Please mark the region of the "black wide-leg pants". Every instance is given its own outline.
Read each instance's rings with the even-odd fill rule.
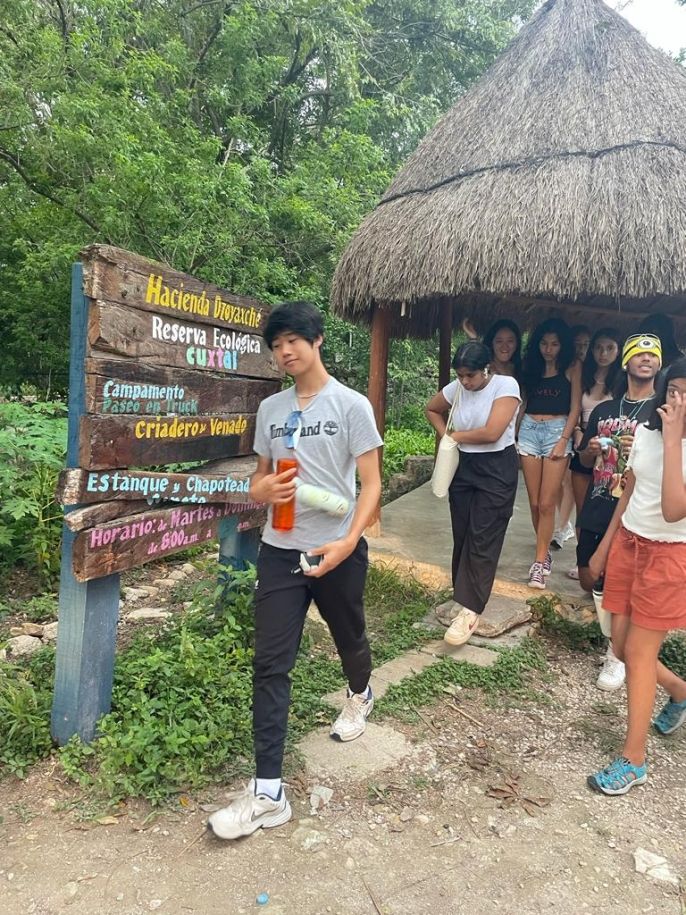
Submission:
[[[459,465],[449,489],[449,498],[453,538],[452,575],[454,592],[453,597],[457,603],[479,614],[483,612],[490,596],[507,527],[512,514],[517,489],[519,462],[514,445],[496,452],[461,452]]]
[[[263,543],[258,557],[255,605],[255,654],[253,664],[253,721],[257,778],[280,778],[287,730],[291,683],[289,674],[295,663],[309,603],[314,600],[332,635],[351,691],[359,694],[367,688],[371,673],[371,654],[366,634],[363,597],[368,563],[366,542],[362,537],[351,555],[333,570],[320,578],[304,576],[299,564],[300,551],[282,549]]]

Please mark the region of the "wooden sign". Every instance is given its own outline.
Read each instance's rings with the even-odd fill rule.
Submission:
[[[215,459],[249,454],[252,450],[255,422],[255,414],[230,414],[216,416],[190,417],[168,416],[163,417],[151,416],[131,417],[83,416],[80,426],[80,466],[93,470],[131,466],[140,467],[148,465]]]
[[[165,315],[170,320],[182,319],[261,335],[271,309],[269,305],[249,296],[239,295],[175,270],[169,266],[151,261],[138,255],[105,245],[94,245],[84,250],[84,294],[94,300],[102,300]]]
[[[159,315],[98,301],[90,307],[88,334],[90,348],[142,361],[151,366],[166,366],[261,378],[280,379],[280,374],[262,337],[234,330],[226,330],[175,318],[168,319]]]
[[[57,500],[64,505],[88,504],[113,501],[145,500],[149,505],[159,501],[198,503],[223,503],[244,502],[248,497],[250,478],[257,465],[256,458],[250,457],[226,461],[215,462],[185,473],[114,470],[91,471],[83,469],[66,470],[61,473],[57,490]]]
[[[266,518],[266,510],[255,502],[246,502],[223,505],[178,506],[123,517],[77,533],[73,545],[73,568],[76,579],[83,582],[136,567],[144,563],[216,538],[220,521],[230,516],[236,516],[240,531],[261,525]]]
[[[129,414],[174,414],[185,416],[243,412],[256,413],[260,403],[275,391],[274,380],[258,380],[176,368],[154,367],[144,362],[105,357],[94,352],[86,362],[86,410],[90,413],[114,415]]]

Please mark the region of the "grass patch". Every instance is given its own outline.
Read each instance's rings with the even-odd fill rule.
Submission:
[[[25,665],[0,663],[0,776],[13,775],[23,777],[32,764],[50,753],[52,745],[50,733],[50,716],[54,675],[54,648],[47,647],[37,652]]]
[[[486,668],[465,662],[457,662],[450,658],[444,658],[417,674],[391,686],[375,707],[381,716],[391,716],[403,719],[415,719],[414,710],[428,704],[443,693],[445,688],[454,685],[466,688],[477,688],[494,697],[506,693],[511,697],[527,698],[529,694],[528,671],[545,671],[546,663],[541,645],[532,639],[526,639],[516,648],[499,650],[497,662],[491,667]]]
[[[526,602],[531,606],[534,619],[539,622],[541,632],[550,636],[558,642],[575,651],[587,652],[607,645],[607,640],[603,634],[597,621],[586,624],[580,623],[566,619],[558,614],[555,609],[556,605],[560,603],[560,598],[554,594],[550,594],[530,599]]]

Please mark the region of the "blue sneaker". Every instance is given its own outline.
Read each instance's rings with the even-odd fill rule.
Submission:
[[[662,735],[670,735],[683,725],[686,721],[686,700],[680,702],[676,702],[670,698],[653,722],[654,728]]]
[[[647,768],[645,764],[641,766],[635,766],[624,757],[618,757],[606,767],[588,778],[587,783],[593,790],[610,796],[626,794],[633,787],[647,782]]]

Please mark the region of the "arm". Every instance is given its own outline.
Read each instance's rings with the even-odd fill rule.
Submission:
[[[568,375],[571,385],[571,393],[570,410],[562,434],[548,457],[554,460],[564,458],[566,450],[567,444],[579,420],[581,409],[581,367],[579,363],[575,361],[568,371]]]
[[[428,420],[440,437],[445,434],[447,425],[447,418],[451,406],[441,391],[431,398],[425,409],[425,414]]]
[[[658,410],[662,418],[664,459],[661,493],[661,506],[664,519],[669,523],[678,522],[686,517],[686,490],[683,479],[682,439],[686,412],[686,401],[681,395],[674,395],[674,404],[666,404]]]
[[[281,474],[274,474],[272,460],[268,457],[258,456],[258,466],[251,479],[249,493],[254,501],[271,504],[275,504],[287,502],[294,497],[296,489],[294,479],[297,472],[295,469],[288,470]]]
[[[600,578],[604,571],[612,541],[620,525],[623,514],[628,504],[635,485],[635,478],[632,470],[628,469],[625,476],[626,486],[615,508],[612,518],[605,534],[589,562],[589,569],[594,579]]]
[[[351,555],[370,520],[379,502],[381,494],[381,483],[379,453],[377,448],[358,456],[356,464],[361,486],[349,531],[345,537],[309,551],[313,555],[322,555],[323,559],[317,567],[306,574],[310,577],[320,577],[329,572]]]
[[[487,422],[485,426],[477,429],[466,431],[456,431],[451,433],[451,437],[459,444],[489,444],[497,441],[504,433],[512,420],[519,405],[518,397],[504,396],[494,400]]]

